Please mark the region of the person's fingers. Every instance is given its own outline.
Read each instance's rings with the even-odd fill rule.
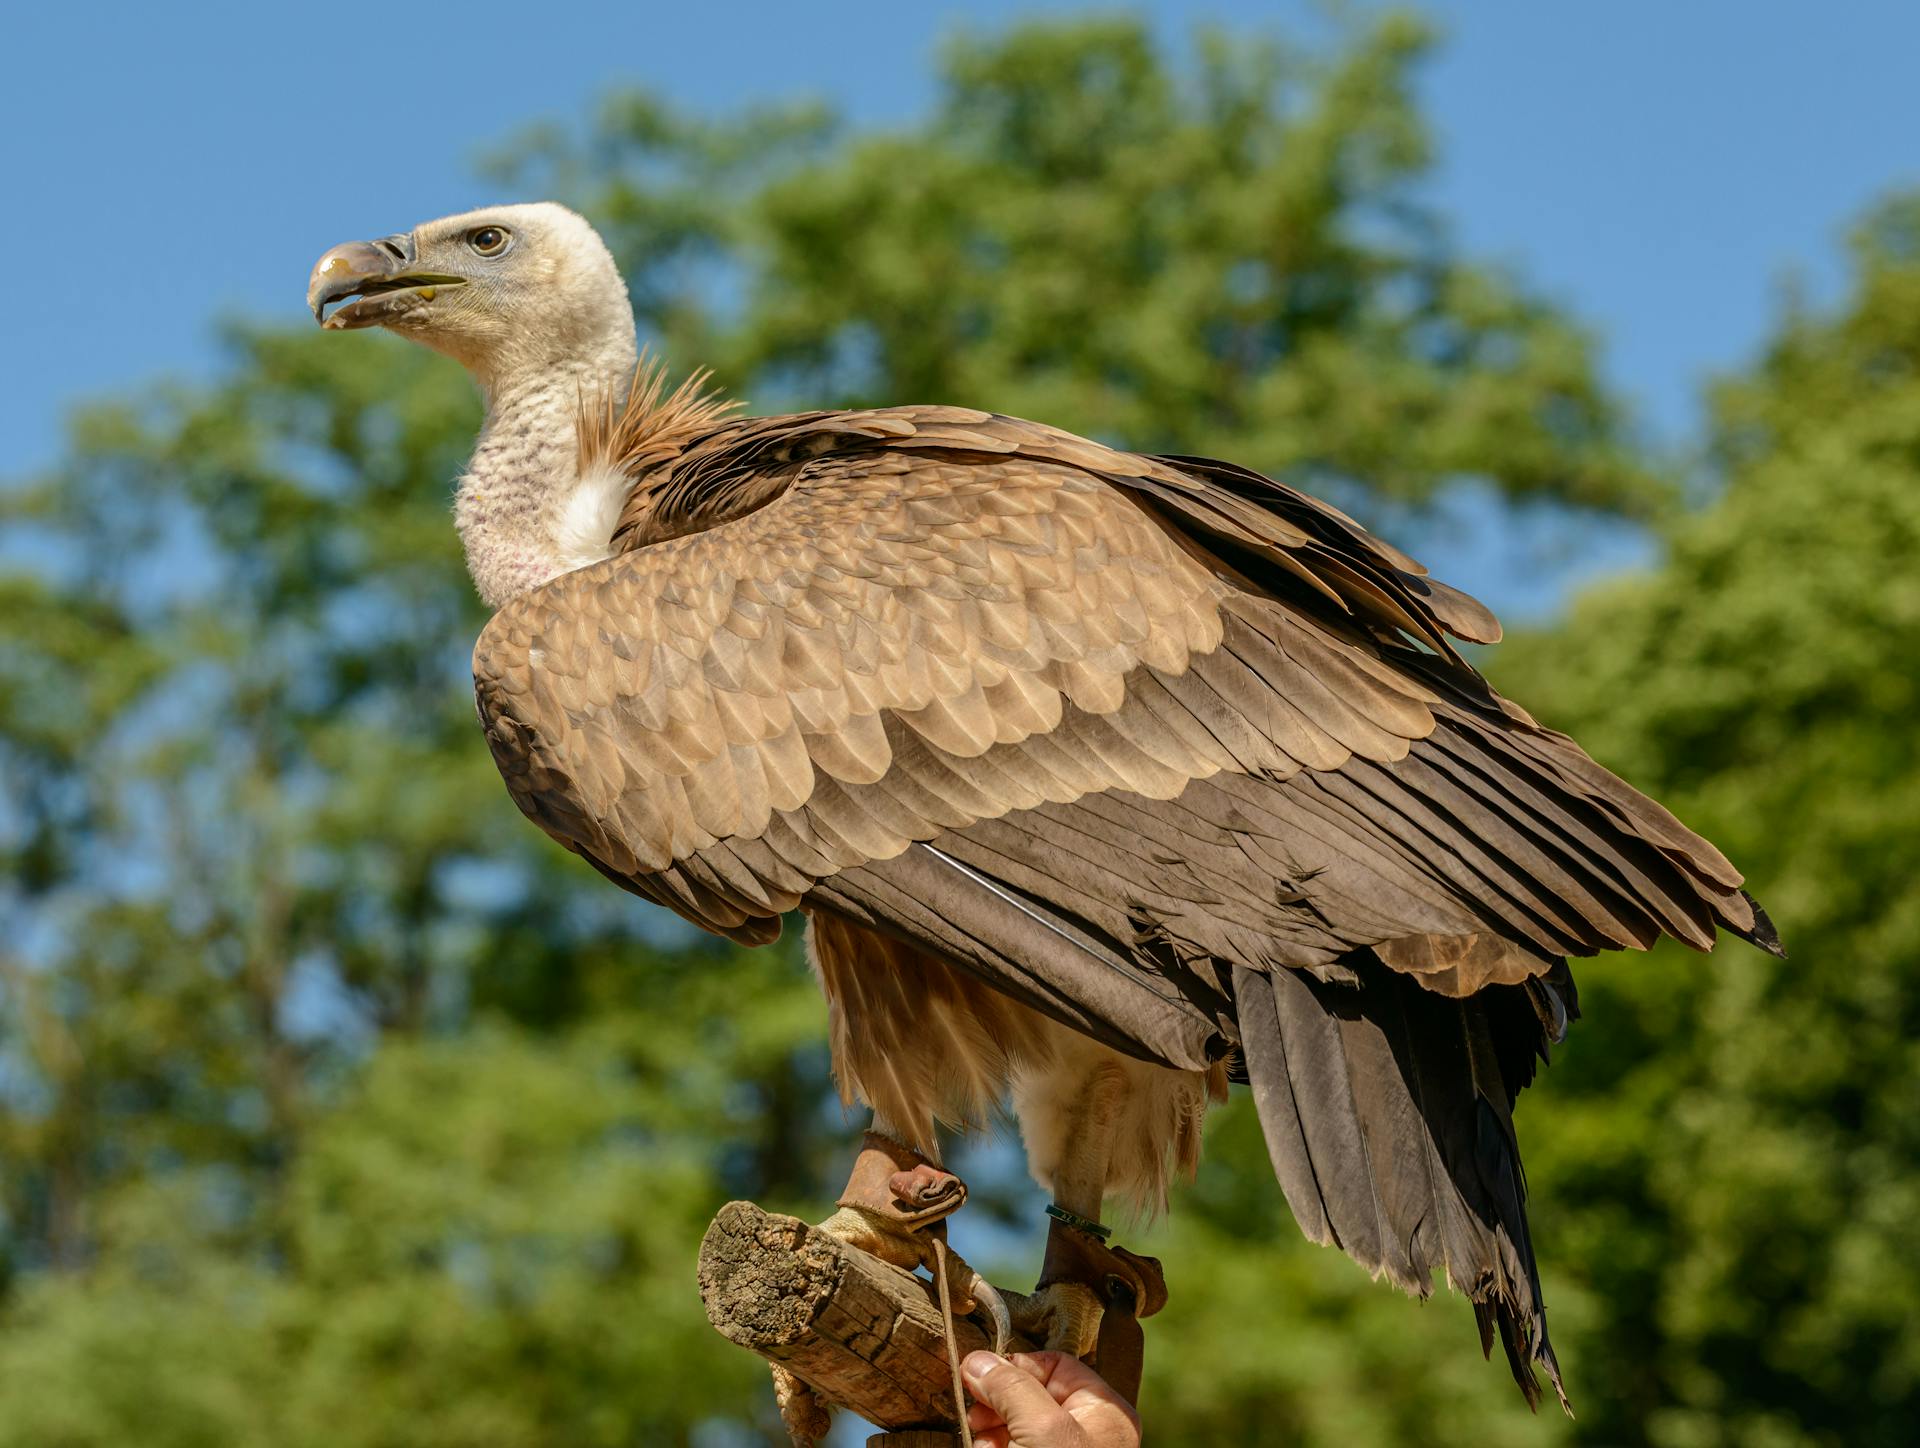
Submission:
[[[1012,1353],[1007,1355],[1009,1361],[1029,1372],[1038,1381],[1045,1384],[1057,1366],[1058,1360],[1065,1355],[1056,1351],[1040,1351],[1032,1353]]]
[[[983,1424],[970,1411],[968,1423],[974,1448],[1009,1448],[1010,1441],[1008,1428],[998,1418],[997,1414],[991,1415],[991,1421]]]
[[[1061,1408],[1047,1385],[1043,1384],[1033,1366],[1015,1363],[985,1351],[972,1353],[962,1363],[964,1378],[974,1397],[990,1406],[1006,1424],[1009,1439],[1016,1441],[1027,1435],[1038,1435],[1060,1417]]]
[[[1030,1353],[1015,1353],[1010,1356],[1011,1361],[1024,1368],[1046,1387],[1051,1397],[1057,1402],[1063,1403],[1076,1392],[1090,1391],[1099,1396],[1118,1396],[1093,1369],[1076,1357],[1062,1352],[1049,1350]]]
[[[968,1426],[977,1433],[1003,1426],[1004,1421],[998,1411],[985,1401],[976,1401],[968,1408]]]
[[[979,1434],[975,1442],[989,1448],[1008,1448],[1025,1443],[1030,1448],[1092,1448],[1096,1445],[1139,1448],[1139,1420],[1129,1404],[1089,1366],[1064,1353],[1040,1352],[1003,1358],[987,1352],[975,1352],[962,1361],[962,1374],[976,1402],[969,1412],[969,1423]]]

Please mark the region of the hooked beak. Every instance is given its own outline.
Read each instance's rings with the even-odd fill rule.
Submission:
[[[432,300],[438,288],[465,285],[465,277],[412,269],[416,254],[412,235],[395,235],[376,242],[354,241],[331,248],[318,260],[311,274],[306,298],[316,320],[328,329],[352,329],[391,323]],[[327,305],[350,298],[360,298],[336,309],[330,316],[326,314]]]

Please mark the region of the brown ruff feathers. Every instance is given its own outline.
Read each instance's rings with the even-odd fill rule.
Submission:
[[[666,389],[668,365],[643,351],[623,398],[612,389],[582,398],[577,431],[577,465],[580,476],[601,468],[614,468],[634,477],[680,453],[687,444],[745,405],[709,390],[710,370],[698,368],[669,393]]]

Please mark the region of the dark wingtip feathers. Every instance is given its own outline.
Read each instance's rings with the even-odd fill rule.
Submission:
[[[1787,954],[1776,927],[1763,907],[1751,894],[1743,889],[1741,893],[1751,907],[1754,919],[1753,928],[1743,933],[1741,937],[1779,959],[1787,959]]]
[[[1532,1411],[1538,1412],[1542,1396],[1535,1366],[1544,1371],[1562,1409],[1570,1419],[1575,1416],[1564,1387],[1560,1367],[1546,1331],[1543,1309],[1530,1323],[1506,1300],[1475,1300],[1474,1307],[1483,1353],[1490,1361],[1492,1345],[1496,1338],[1500,1341],[1512,1375]]]

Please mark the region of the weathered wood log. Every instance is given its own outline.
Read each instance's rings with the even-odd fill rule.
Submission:
[[[793,1217],[768,1213],[751,1203],[735,1201],[721,1209],[702,1240],[698,1271],[701,1296],[713,1325],[727,1339],[785,1367],[813,1388],[824,1402],[847,1409],[884,1429],[945,1429],[955,1426],[951,1375],[934,1285],[848,1245]],[[990,1346],[980,1326],[963,1317],[954,1324],[961,1355]]]

